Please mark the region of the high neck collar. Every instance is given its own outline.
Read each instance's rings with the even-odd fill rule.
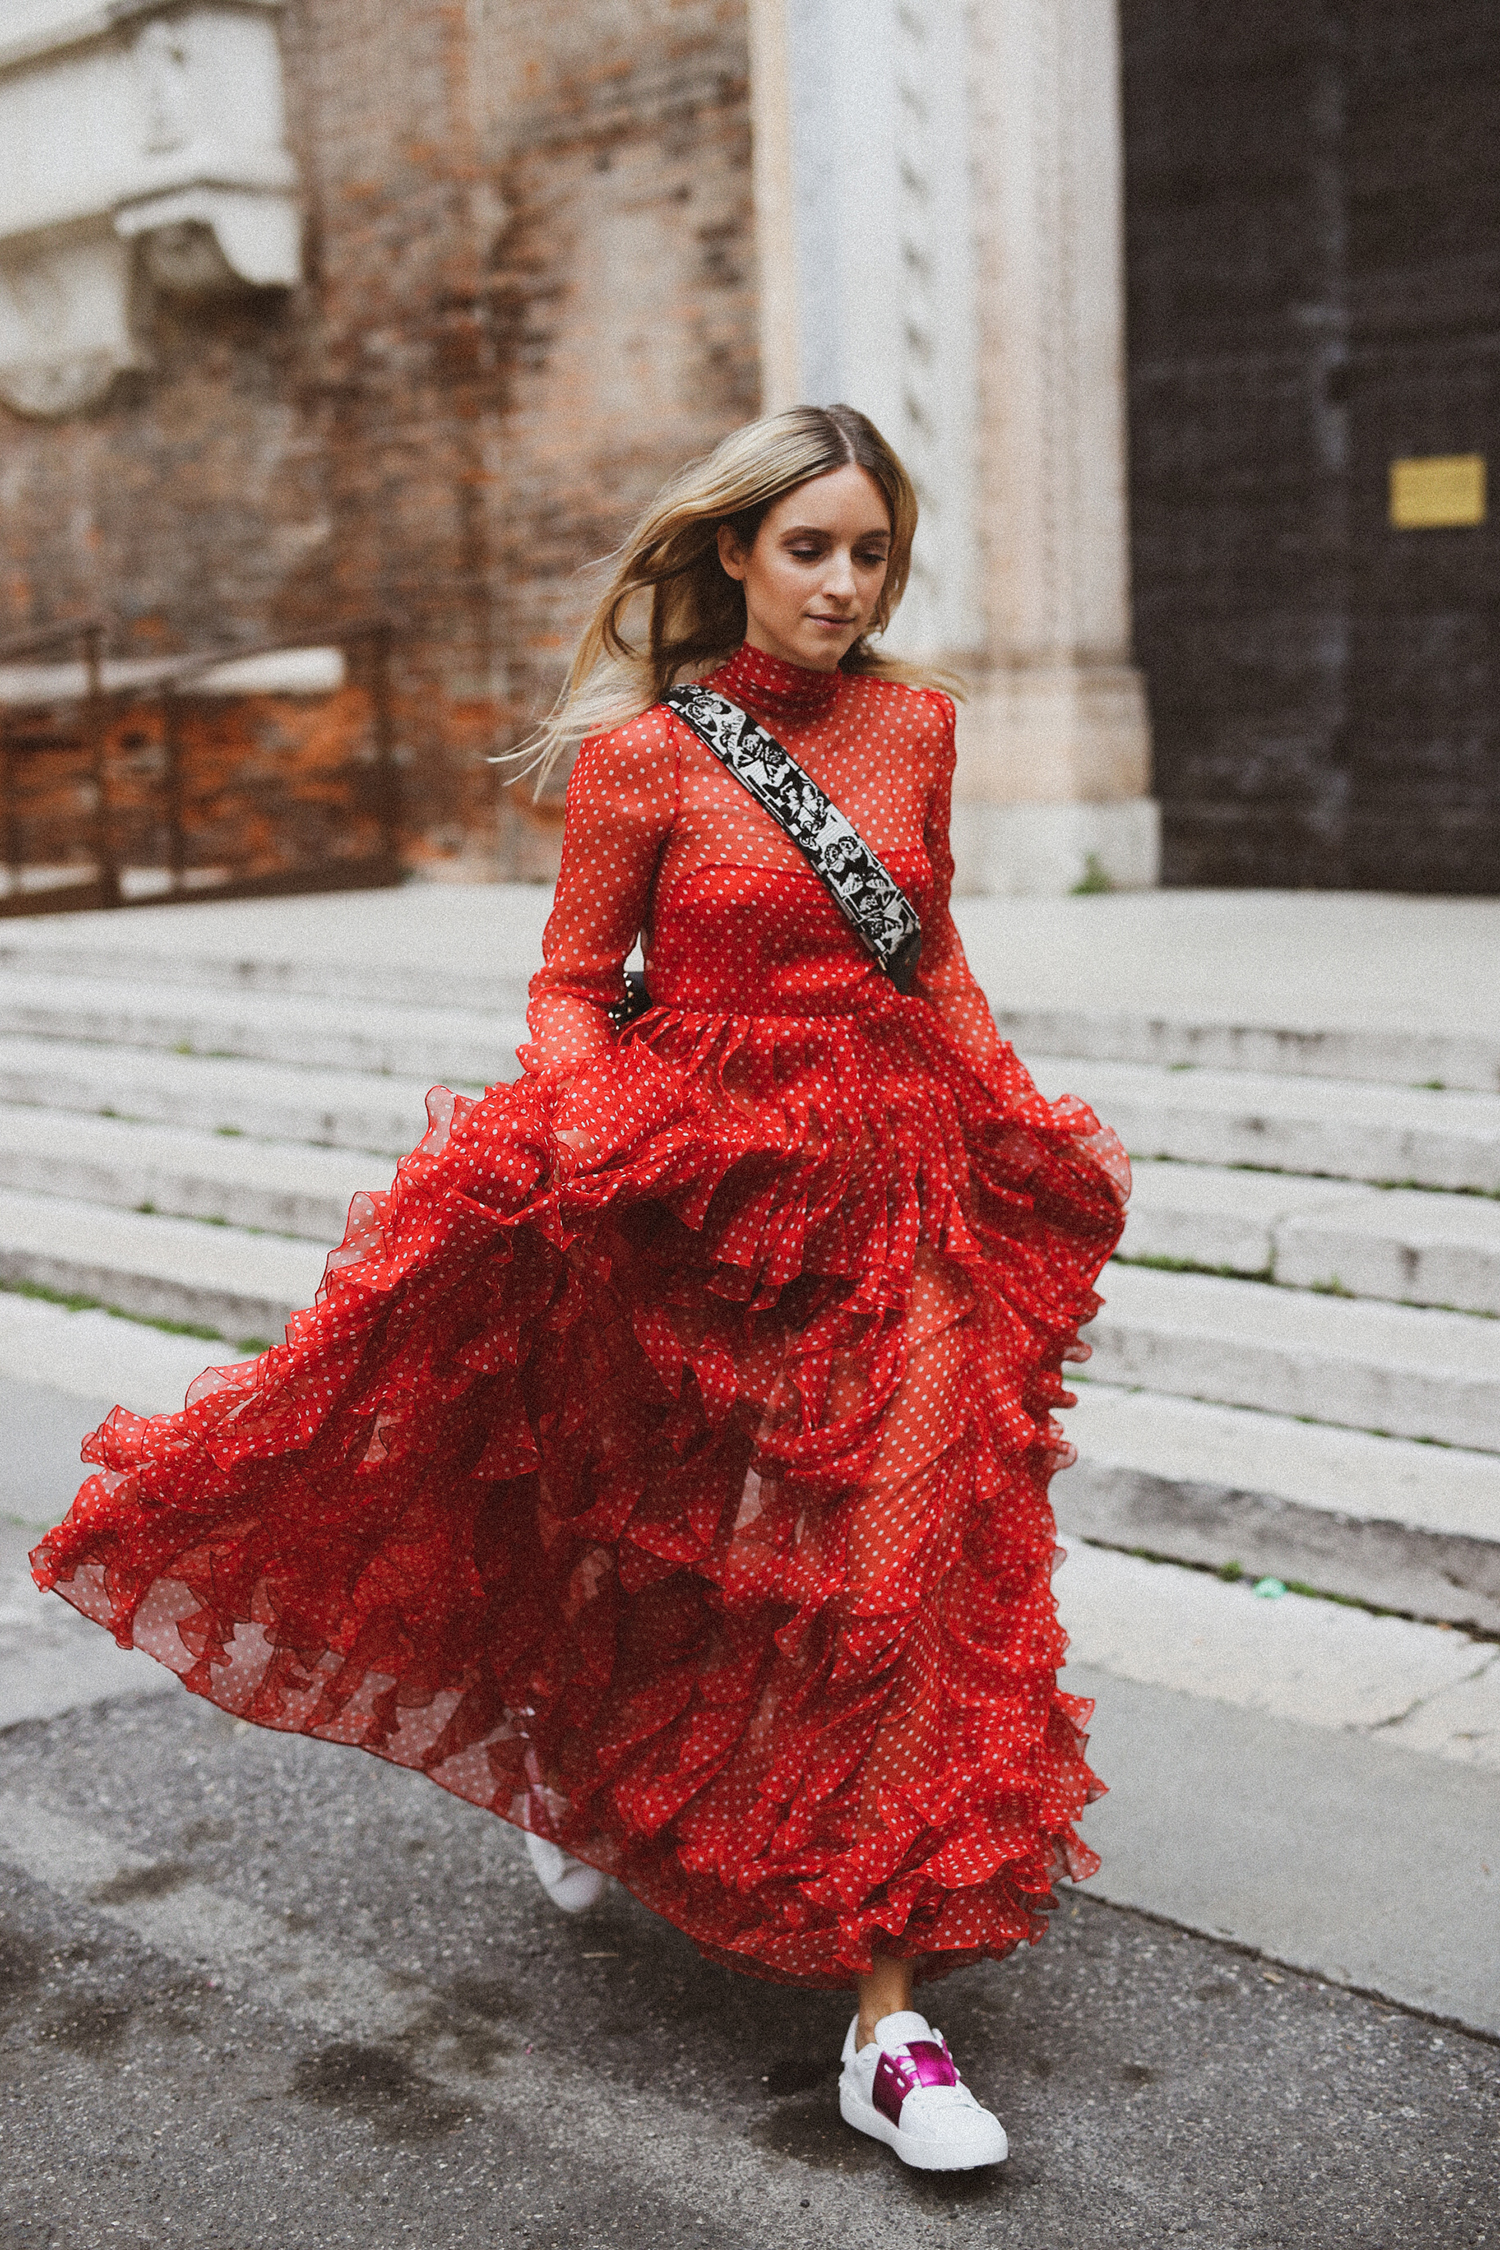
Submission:
[[[796,666],[744,642],[731,660],[713,674],[712,684],[736,701],[741,702],[771,726],[797,727],[814,723],[828,716],[838,695],[841,673]]]

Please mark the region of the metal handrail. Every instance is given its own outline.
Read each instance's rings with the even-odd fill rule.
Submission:
[[[82,643],[84,674],[84,738],[94,790],[93,825],[99,904],[117,906],[122,899],[108,800],[106,718],[102,674],[102,651],[108,627],[105,618],[93,616],[48,627],[36,628],[0,643],[0,662],[13,655],[32,654],[77,640]],[[14,814],[14,786],[9,729],[4,713],[0,713],[0,779],[8,874],[13,893],[21,888],[20,830]]]
[[[58,645],[92,632],[103,634],[108,630],[109,620],[101,615],[91,615],[49,626],[35,628],[0,639],[0,663]]]
[[[110,683],[104,690],[111,700],[122,704],[151,698],[167,687],[179,686],[223,666],[263,656],[337,645],[363,639],[394,638],[394,622],[386,615],[374,614],[335,622],[323,629],[292,636],[279,635],[247,643],[230,643],[208,652],[160,659],[148,678]],[[92,633],[107,634],[109,621],[99,616],[0,640],[0,666],[19,656],[34,654]],[[50,702],[75,700],[69,691],[45,698]]]
[[[47,696],[47,703],[80,702],[84,709],[83,735],[93,782],[97,904],[123,904],[108,795],[107,714],[147,699],[162,703],[167,763],[168,870],[173,897],[184,894],[186,873],[186,841],[183,831],[184,796],[177,700],[197,680],[223,666],[260,656],[367,641],[371,644],[375,791],[374,813],[381,839],[381,859],[393,869],[399,865],[400,797],[391,702],[390,664],[395,627],[391,618],[380,614],[355,617],[300,635],[272,637],[183,658],[169,659],[147,679],[105,685],[102,654],[109,627],[106,618],[91,615],[0,639],[0,664],[79,641],[82,645],[83,679],[81,690]],[[13,896],[21,887],[20,829],[15,816],[12,757],[6,711],[0,706],[0,825]]]
[[[157,693],[164,684],[176,687],[223,665],[245,661],[261,656],[338,645],[348,641],[394,636],[394,624],[387,616],[373,615],[331,625],[324,630],[291,637],[279,636],[247,644],[236,644],[193,657],[164,660],[164,670],[150,681],[126,684],[108,691],[127,699]]]
[[[124,701],[155,694],[163,700],[169,755],[169,798],[176,812],[170,854],[174,890],[181,886],[183,849],[180,825],[183,800],[174,698],[195,680],[230,662],[242,662],[257,656],[369,640],[374,654],[373,713],[375,744],[375,818],[381,834],[382,853],[394,866],[400,858],[400,807],[390,686],[390,661],[395,628],[389,617],[379,614],[342,622],[326,630],[291,638],[279,637],[182,661],[149,685],[142,682],[120,693]]]

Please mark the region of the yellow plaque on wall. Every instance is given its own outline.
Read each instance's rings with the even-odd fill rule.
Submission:
[[[1397,528],[1473,527],[1485,523],[1487,511],[1486,460],[1482,454],[1399,458],[1390,462],[1389,508],[1391,524]]]

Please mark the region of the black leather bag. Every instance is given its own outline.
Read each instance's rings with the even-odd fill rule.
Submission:
[[[643,971],[628,969],[624,971],[625,995],[609,1010],[610,1020],[617,1032],[624,1030],[626,1026],[648,1010],[652,1004]]]
[[[805,857],[882,971],[903,995],[911,992],[921,953],[921,928],[916,912],[887,869],[845,817],[784,747],[737,704],[708,687],[685,683],[668,690],[661,701],[684,721],[761,805]],[[609,1013],[619,1031],[652,1006],[642,972],[626,971],[626,997]]]

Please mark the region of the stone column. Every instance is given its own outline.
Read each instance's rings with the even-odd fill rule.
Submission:
[[[765,405],[843,398],[869,412],[909,462],[923,507],[912,584],[890,640],[895,651],[950,660],[973,684],[962,713],[954,841],[963,890],[1062,893],[1082,882],[1141,888],[1157,880],[1157,811],[1148,794],[1149,731],[1141,682],[1130,661],[1125,484],[1121,167],[1116,0],[750,0]]]
[[[966,127],[964,0],[749,0],[764,404],[845,401],[868,413],[902,454],[917,484],[922,510],[912,581],[892,638],[893,649],[922,654],[975,645],[973,271]]]
[[[989,893],[1066,891],[1082,881],[1137,889],[1158,880],[1158,810],[1149,795],[1149,726],[1141,677],[1131,663],[1126,487],[1121,125],[1116,0],[976,0],[970,11],[970,93],[979,338],[977,420],[982,656],[963,715],[955,840],[962,888]]]
[[[797,295],[796,190],[794,170],[787,0],[747,0],[751,76],[752,168],[757,248],[762,412],[778,412],[802,401],[802,374]]]

